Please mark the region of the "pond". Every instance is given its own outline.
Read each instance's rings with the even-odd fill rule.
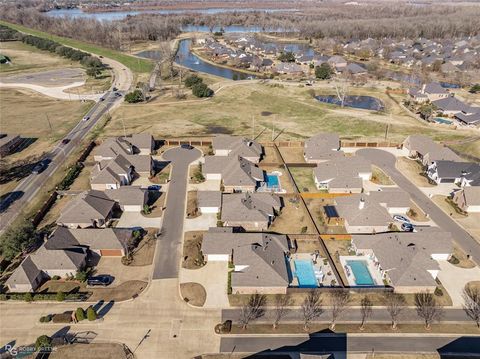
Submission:
[[[369,96],[346,96],[344,103],[344,106],[354,108],[372,110],[377,111],[381,111],[384,109],[384,105],[382,101],[376,98]],[[331,104],[337,105],[341,106],[341,102],[336,95],[328,95],[326,96],[317,96],[315,97],[318,101]]]
[[[191,39],[185,39],[180,41],[175,61],[178,64],[195,71],[202,72],[221,77],[228,79],[233,79],[235,75],[237,78],[255,77],[241,72],[214,65],[204,61],[190,51]],[[159,59],[159,52],[154,50],[147,50],[136,54],[137,56],[150,59],[157,60]]]

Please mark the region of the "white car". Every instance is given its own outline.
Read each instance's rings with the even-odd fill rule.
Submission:
[[[84,121],[88,121],[90,118],[90,116],[86,116],[81,120]]]
[[[410,220],[405,217],[401,215],[395,215],[394,214],[393,219],[399,222],[410,224],[411,224]]]

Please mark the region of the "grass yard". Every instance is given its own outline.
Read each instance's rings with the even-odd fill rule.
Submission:
[[[34,72],[52,70],[68,67],[81,67],[77,61],[70,60],[43,50],[37,49],[36,47],[25,44],[20,41],[11,41],[9,42],[0,42],[0,53],[11,58],[11,64],[6,65],[4,64],[0,66],[0,76],[6,76],[26,72]]]
[[[183,256],[182,267],[188,269],[199,269],[205,265],[201,251],[201,247],[204,231],[192,231],[185,233],[183,245]]]
[[[467,154],[471,156],[473,156],[477,158],[480,158],[480,139],[478,139],[478,140],[470,142],[459,144],[450,145],[449,147],[450,147],[457,151],[461,153]],[[470,160],[467,157],[466,160]]]
[[[103,56],[110,58],[119,62],[130,68],[133,72],[140,73],[149,73],[153,68],[153,62],[143,59],[138,58],[122,53],[121,52],[85,42],[64,37],[54,35],[15,24],[0,20],[0,24],[7,26],[21,32],[48,39],[59,42],[63,45],[73,47],[99,56]]]
[[[282,155],[283,158],[286,163],[305,163],[304,152],[304,148],[302,147],[279,147],[279,150]]]
[[[296,184],[300,192],[318,192],[314,181],[313,168],[293,167],[288,167]]]
[[[454,243],[454,247],[452,255],[452,258],[448,261],[458,267],[463,268],[474,268],[476,265],[471,259],[467,258],[467,256],[465,252],[457,245],[459,244]]]
[[[432,187],[435,185],[430,184],[427,178],[423,174],[423,169],[421,164],[417,161],[402,157],[397,158],[396,166],[399,171],[407,178],[413,183],[417,186],[422,187]]]
[[[293,201],[293,198],[284,197],[283,199],[285,207],[281,209],[281,214],[275,218],[269,229],[270,231],[287,234],[316,233],[313,225],[308,215],[299,201]]]
[[[127,359],[131,357],[125,351],[123,344],[117,343],[92,343],[88,344],[74,344],[56,347],[54,351],[48,356],[52,359],[77,359],[92,358],[115,359]]]

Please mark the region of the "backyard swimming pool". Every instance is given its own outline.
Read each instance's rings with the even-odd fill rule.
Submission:
[[[443,118],[439,117],[435,117],[437,118],[434,118],[434,121],[440,124],[451,124],[454,123],[450,120]]]
[[[313,264],[311,260],[294,260],[295,271],[295,275],[298,280],[299,287],[304,288],[314,288],[318,287],[318,282],[316,278],[314,269]]]
[[[353,273],[355,280],[356,285],[375,285],[375,282],[372,277],[369,271],[368,266],[366,261],[362,260],[347,260],[346,263],[351,269]]]
[[[266,174],[265,182],[266,182],[268,188],[275,189],[279,189],[280,187],[279,177],[278,175],[274,173],[269,173],[271,174]]]

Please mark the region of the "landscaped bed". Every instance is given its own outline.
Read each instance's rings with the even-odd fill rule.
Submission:
[[[180,283],[180,289],[182,297],[185,301],[191,305],[198,307],[202,307],[206,300],[206,292],[204,287],[198,283],[187,282],[189,283]]]
[[[187,218],[194,218],[199,216],[200,214],[198,207],[197,195],[197,191],[189,191],[187,195]]]
[[[379,168],[375,166],[372,166],[372,175],[371,182],[372,182],[379,185],[393,185],[395,184],[388,175],[387,175]]]
[[[192,231],[190,232],[186,232],[185,234],[183,246],[183,256],[182,267],[188,269],[197,269],[203,267],[205,264],[203,256],[201,252],[201,247],[204,231]]]

